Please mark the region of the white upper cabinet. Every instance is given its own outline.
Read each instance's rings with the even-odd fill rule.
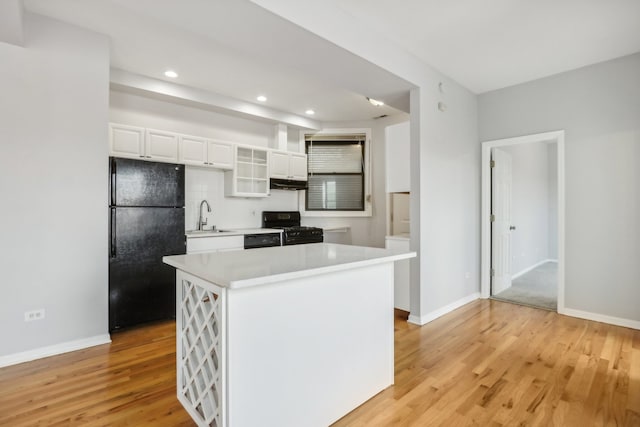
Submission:
[[[280,151],[270,151],[270,177],[280,179],[307,180],[307,157],[305,154],[291,153]]]
[[[270,177],[273,178],[285,179],[289,179],[289,154],[285,152],[275,151],[271,151],[270,156]]]
[[[179,134],[174,132],[110,123],[109,128],[109,152],[111,156],[134,158],[152,161],[167,162],[229,170],[233,170],[235,166],[236,147],[234,143],[209,139],[202,137]],[[251,157],[251,162],[256,162],[256,174],[263,173],[264,177],[255,180],[263,179],[267,184],[256,184],[259,194],[264,195],[268,194],[267,158],[267,149],[258,149],[255,159]],[[253,157],[253,151],[250,152]]]
[[[174,163],[178,161],[178,134],[170,132],[150,129],[146,129],[146,141],[145,158],[152,160],[166,162],[170,162]]]
[[[182,135],[179,138],[179,162],[185,164],[189,165],[204,166],[208,165],[207,148],[208,140],[204,138]]]
[[[225,192],[226,196],[239,197],[265,197],[269,195],[269,172],[268,153],[267,149],[245,146],[234,146],[235,152],[235,166],[232,170],[225,173]]]
[[[181,135],[179,137],[179,163],[198,166],[211,167],[228,170],[233,169],[233,164],[234,152],[232,143],[210,140],[205,138]]]
[[[232,170],[234,166],[234,145],[230,143],[218,141],[208,140],[208,162],[210,166],[222,169]]]
[[[385,127],[385,144],[386,166],[386,192],[410,192],[410,131],[409,122],[406,122]]]
[[[303,154],[290,153],[290,170],[291,178],[297,180],[308,181],[307,164],[307,155]]]
[[[109,147],[110,155],[120,157],[139,158],[144,157],[144,151],[145,147],[144,143],[145,137],[145,129],[141,127],[137,127],[110,123],[109,126],[109,139],[110,145]]]
[[[133,158],[175,163],[178,161],[178,135],[170,132],[147,129],[140,127],[110,123],[109,126],[109,152],[110,156]]]

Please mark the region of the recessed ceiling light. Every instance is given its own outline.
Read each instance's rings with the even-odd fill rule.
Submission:
[[[367,97],[366,99],[373,105],[377,107],[383,106],[385,105],[384,102]]]
[[[267,101],[267,97],[263,95],[261,95],[256,98],[256,99],[261,102],[265,102]]]
[[[164,72],[164,74],[165,76],[171,78],[177,78],[178,76],[178,75],[175,71],[171,70],[168,70]]]
[[[314,115],[315,113],[315,111],[311,109],[309,109],[304,112],[308,115]]]

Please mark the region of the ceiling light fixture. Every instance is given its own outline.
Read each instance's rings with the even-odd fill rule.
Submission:
[[[164,74],[165,76],[171,78],[177,78],[178,76],[178,75],[175,71],[171,70],[168,70],[164,72]]]
[[[314,115],[315,113],[315,111],[311,109],[309,109],[304,112],[308,115]]]
[[[377,107],[383,106],[385,105],[384,102],[371,98],[367,97],[366,99],[373,105]]]
[[[260,95],[259,97],[258,95],[256,99],[260,102],[265,102],[267,101],[267,97],[263,95]]]

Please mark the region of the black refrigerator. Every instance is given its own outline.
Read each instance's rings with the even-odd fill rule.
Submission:
[[[183,165],[110,157],[110,194],[109,213],[110,217],[109,268],[109,331],[157,320],[175,318],[175,269],[162,263],[162,256],[184,254],[186,250],[185,232],[184,189],[185,173]]]

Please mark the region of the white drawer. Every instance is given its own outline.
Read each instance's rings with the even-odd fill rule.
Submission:
[[[226,250],[240,250],[244,249],[244,235],[238,235],[236,236],[231,236],[187,238],[187,253],[208,252]]]

